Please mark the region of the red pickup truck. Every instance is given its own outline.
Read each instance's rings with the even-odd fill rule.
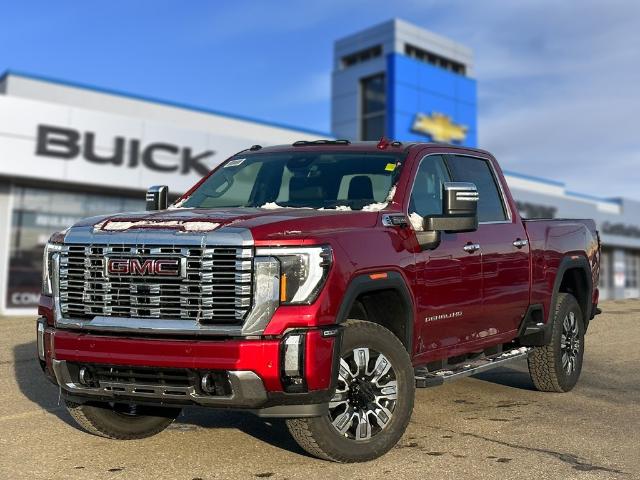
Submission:
[[[185,405],[247,410],[261,416],[285,418],[292,435],[305,450],[321,458],[342,462],[366,461],[386,453],[401,438],[412,413],[415,388],[429,387],[526,357],[534,385],[541,391],[568,392],[577,382],[583,362],[585,332],[597,309],[600,242],[592,220],[522,220],[496,160],[486,151],[435,144],[320,140],[263,148],[257,145],[228,159],[169,207],[166,187],[152,187],[147,194],[147,212],[89,218],[51,237],[44,254],[43,288],[37,325],[38,353],[44,372],[60,389],[71,415],[90,433],[116,439],[143,438],[167,428]]]

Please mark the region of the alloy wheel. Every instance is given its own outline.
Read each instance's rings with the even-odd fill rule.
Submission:
[[[574,312],[569,312],[565,317],[563,321],[563,328],[560,342],[562,357],[562,365],[563,369],[568,376],[576,370],[578,358],[581,346],[581,341],[579,335],[579,326]]]
[[[361,347],[349,352],[341,358],[336,392],[329,405],[329,418],[334,428],[342,435],[352,440],[359,441],[366,441],[383,431],[391,421],[397,400],[397,380],[396,373],[389,359],[381,353],[369,348]]]

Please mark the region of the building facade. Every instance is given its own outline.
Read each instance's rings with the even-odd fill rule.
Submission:
[[[41,286],[41,259],[43,247],[50,235],[87,216],[144,209],[144,192],[150,185],[167,184],[175,196],[185,191],[215,165],[234,153],[255,144],[267,145],[322,138],[332,138],[330,134],[263,122],[204,109],[21,74],[8,73],[0,78],[0,314],[34,314]],[[334,48],[331,125],[334,138],[379,139],[382,135],[402,141],[430,141],[477,146],[477,100],[472,53],[467,47],[400,20],[392,20],[337,41]],[[602,199],[568,191],[563,183],[507,172],[506,178],[525,218],[556,217],[595,218],[603,245],[600,289],[602,298],[640,298],[640,202],[627,199]]]

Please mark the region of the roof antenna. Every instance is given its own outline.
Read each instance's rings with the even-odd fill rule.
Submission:
[[[383,136],[380,140],[377,145],[377,148],[383,150],[387,148],[390,144],[389,140]]]

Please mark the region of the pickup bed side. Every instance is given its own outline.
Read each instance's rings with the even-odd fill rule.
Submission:
[[[530,246],[531,264],[531,305],[542,305],[545,324],[549,321],[552,306],[558,292],[571,293],[576,297],[582,310],[586,326],[595,313],[594,308],[598,301],[599,243],[594,220],[555,219],[557,220],[523,220]]]

